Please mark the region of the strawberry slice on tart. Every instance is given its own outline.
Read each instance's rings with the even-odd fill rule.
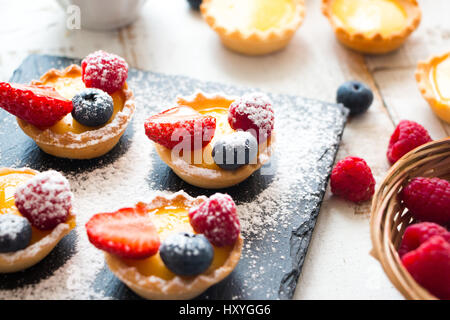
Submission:
[[[72,101],[64,98],[52,87],[36,85],[28,85],[0,82],[0,107],[21,119],[41,129],[47,128],[52,126],[59,121],[65,116],[73,110]]]
[[[112,213],[100,213],[93,216],[86,225],[87,234],[90,242],[97,248],[118,256],[122,258],[133,259],[143,259],[152,256],[158,252],[160,244],[158,233],[151,219],[146,215],[144,210],[139,205],[134,208],[124,208]]]

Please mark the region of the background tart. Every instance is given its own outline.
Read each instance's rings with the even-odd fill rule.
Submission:
[[[322,12],[329,20],[339,41],[346,46],[350,48],[364,53],[377,54],[387,53],[396,49],[402,45],[407,38],[419,25],[421,18],[421,11],[416,0],[322,0]]]
[[[75,226],[75,216],[70,216],[66,223],[61,223],[53,229],[49,231],[41,231],[32,226],[32,238],[29,246],[22,250],[10,253],[0,253],[0,273],[10,273],[20,271],[28,268],[36,264],[48,255],[64,236],[66,236]],[[14,204],[14,196],[15,188],[20,184],[26,181],[38,173],[37,171],[26,168],[21,169],[5,168],[0,168],[0,214],[14,214],[21,215]]]
[[[235,170],[230,171],[222,169],[215,164],[211,155],[213,143],[220,137],[234,132],[228,122],[228,108],[234,99],[220,94],[208,96],[201,92],[199,92],[188,98],[179,97],[177,101],[178,105],[188,106],[201,113],[216,117],[216,131],[213,139],[205,148],[194,152],[202,152],[203,163],[199,164],[189,163],[182,157],[172,156],[173,151],[159,144],[155,143],[155,147],[158,154],[163,161],[182,179],[192,185],[203,188],[214,189],[226,188],[237,184],[243,181],[270,160],[275,142],[275,132],[263,143],[259,143],[259,151],[256,163],[245,165]]]
[[[109,253],[105,253],[106,262],[113,273],[132,290],[142,297],[149,299],[190,299],[197,296],[213,285],[219,282],[231,273],[239,262],[243,243],[243,239],[240,235],[234,245],[226,247],[214,248],[214,259],[211,266],[203,273],[196,276],[186,277],[175,275],[167,269],[158,254],[149,258],[139,260],[123,259]],[[157,228],[161,241],[170,233],[186,231],[193,232],[187,213],[190,208],[198,205],[205,201],[205,197],[193,198],[181,191],[170,196],[158,195],[150,202],[145,205],[149,213],[153,215],[153,220]]]
[[[284,48],[289,42],[296,31],[302,23],[305,13],[304,0],[248,0],[244,1],[238,0],[204,0],[201,7],[201,11],[203,16],[212,29],[217,32],[224,45],[230,49],[244,54],[253,55],[260,55],[270,53]]]
[[[82,125],[72,118],[71,114],[66,115],[63,119],[48,129],[42,130],[17,117],[17,122],[23,131],[34,140],[39,147],[46,153],[59,157],[77,159],[89,159],[99,157],[110,151],[118,142],[131,120],[135,110],[135,105],[132,92],[126,83],[123,88],[111,94],[114,102],[114,111],[113,115],[108,123],[100,127],[87,127]],[[81,67],[77,65],[71,65],[61,71],[52,69],[47,72],[37,81],[33,81],[32,84],[49,86],[53,87],[65,98],[71,100],[74,95],[85,88],[84,84],[81,78]]]
[[[444,121],[450,124],[450,51],[441,55],[433,56],[426,61],[419,61],[415,75],[418,86],[421,93],[432,109],[437,116]]]

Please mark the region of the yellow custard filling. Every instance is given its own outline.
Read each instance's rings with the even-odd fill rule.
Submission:
[[[180,232],[194,232],[189,222],[188,210],[190,209],[180,204],[173,204],[173,205],[160,208],[153,210],[148,213],[152,219],[157,229],[161,243],[169,234]],[[176,275],[166,268],[158,252],[157,254],[149,258],[140,260],[122,259],[128,266],[132,266],[136,268],[138,272],[145,276],[155,276],[167,280],[173,279]],[[224,247],[214,247],[214,258],[212,264],[206,272],[209,272],[220,267],[224,264],[232,250],[232,246],[228,246]]]
[[[430,79],[434,89],[436,95],[442,100],[450,100],[450,60],[448,55],[446,57],[437,62],[432,68],[430,74]]]
[[[81,77],[81,73],[75,70],[65,76],[57,76],[49,77],[43,84],[43,85],[55,88],[58,93],[65,98],[70,100],[78,93],[86,88]],[[90,127],[82,125],[74,119],[70,113],[49,129],[58,134],[69,132],[77,134],[92,130],[96,130],[102,127]],[[122,110],[125,102],[125,97],[122,91],[120,90],[111,94],[114,104],[114,112],[107,124],[111,122],[118,112]]]
[[[32,178],[36,174],[30,171],[26,172],[12,169],[10,170],[4,170],[4,169],[0,171],[0,214],[12,214],[21,215],[15,205],[15,201],[14,196],[16,188],[21,184]],[[51,233],[51,230],[41,231],[32,226],[32,237],[30,245],[36,243],[50,233]],[[67,222],[71,227],[71,228],[75,227],[75,221],[74,217],[70,217]]]
[[[261,31],[265,31],[272,28],[276,29],[290,23],[294,16],[295,10],[295,5],[293,0],[216,0],[211,2],[211,12],[217,17],[219,24],[223,25],[231,29],[235,29],[251,31],[257,30]]]
[[[332,12],[351,32],[362,32],[368,35],[379,32],[384,36],[400,31],[405,27],[407,20],[407,14],[404,8],[395,0],[335,0],[332,5]]]

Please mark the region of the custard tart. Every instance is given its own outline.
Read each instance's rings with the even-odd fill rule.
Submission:
[[[201,12],[206,21],[213,30],[217,32],[224,45],[230,49],[237,52],[249,55],[262,55],[277,51],[285,47],[291,40],[296,31],[300,26],[304,18],[305,12],[304,0],[248,0],[244,1],[238,0],[204,0],[201,6]]]
[[[222,194],[216,194],[209,198],[203,197],[192,198],[182,191],[171,195],[158,195],[147,203],[139,203],[133,207],[121,209],[112,213],[101,213],[93,216],[86,226],[89,239],[96,247],[104,251],[107,264],[110,269],[124,284],[141,297],[148,299],[190,299],[197,296],[213,285],[221,281],[231,273],[239,262],[243,244],[235,204],[229,196]]]
[[[339,41],[346,46],[352,49],[363,53],[374,54],[383,54],[394,50],[401,46],[411,33],[418,27],[421,20],[421,11],[416,0],[322,0],[322,12],[328,19]]]

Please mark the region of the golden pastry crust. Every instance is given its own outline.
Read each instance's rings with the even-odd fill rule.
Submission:
[[[212,0],[203,0],[201,7],[201,13],[208,24],[213,30],[217,32],[224,45],[230,49],[237,52],[248,55],[263,55],[283,49],[289,43],[296,31],[302,23],[305,15],[305,9],[304,0],[293,0],[295,7],[295,12],[291,21],[282,27],[274,28],[264,31],[259,30],[248,32],[237,29],[230,29],[225,25],[219,24],[215,16],[210,11],[210,7]]]
[[[114,274],[133,291],[140,296],[147,299],[164,300],[168,299],[172,300],[191,299],[201,294],[211,286],[221,281],[233,271],[240,259],[243,244],[243,240],[240,235],[233,248],[224,264],[220,267],[216,269],[202,274],[195,277],[184,277],[176,276],[170,280],[166,280],[156,276],[144,276],[134,267],[126,265],[121,259],[108,253],[105,253],[105,258],[109,267]],[[203,197],[192,198],[184,192],[180,191],[171,196],[161,195],[155,197],[147,206],[150,210],[155,209],[175,203],[182,203],[188,207],[199,205],[207,199]]]
[[[162,160],[183,180],[190,184],[201,188],[210,189],[218,189],[230,187],[243,181],[269,161],[272,155],[276,138],[275,131],[271,135],[264,143],[259,144],[259,151],[257,161],[255,164],[244,165],[236,170],[229,171],[221,169],[214,169],[199,167],[187,162],[182,157],[173,158],[171,150],[159,144],[155,143],[155,149]],[[191,97],[184,98],[180,96],[177,101],[177,105],[191,104],[197,101],[202,101],[219,98],[232,99],[221,95],[207,96],[203,92],[199,92]]]
[[[421,19],[421,11],[418,2],[415,0],[395,0],[403,6],[407,14],[407,21],[404,28],[400,31],[391,33],[390,35],[384,35],[379,32],[368,35],[363,32],[348,30],[333,14],[332,9],[331,11],[332,3],[336,0],[322,0],[322,12],[328,19],[339,41],[346,46],[352,49],[363,53],[372,54],[384,54],[399,48],[413,31],[419,26]]]
[[[443,54],[430,57],[427,61],[419,61],[417,67],[415,74],[416,81],[419,89],[422,95],[437,116],[444,121],[450,124],[450,101],[444,101],[437,96],[434,89],[434,86],[430,79],[430,73],[432,69],[437,63],[446,59],[450,57],[450,52],[448,52]]]
[[[12,273],[24,270],[36,264],[46,257],[54,248],[73,228],[67,223],[61,223],[53,229],[51,233],[47,235],[35,243],[22,250],[10,253],[0,253],[0,273]],[[11,169],[16,172],[19,171],[25,173],[37,174],[38,172],[34,170],[26,168],[20,169]],[[9,172],[11,168],[0,168],[0,175]]]
[[[125,131],[133,116],[135,109],[135,105],[133,93],[126,83],[122,89],[125,99],[124,105],[122,110],[118,112],[112,121],[99,129],[84,132],[79,134],[68,132],[61,134],[53,132],[49,129],[41,130],[25,121],[21,119],[17,118],[17,122],[26,135],[32,138],[43,151],[57,157],[75,159],[90,159],[102,156],[111,150],[118,142]],[[73,75],[81,75],[81,67],[77,65],[72,65],[61,71],[54,69],[48,71],[38,80],[32,81],[32,84],[39,85],[44,85],[47,79],[55,77],[61,77]]]

